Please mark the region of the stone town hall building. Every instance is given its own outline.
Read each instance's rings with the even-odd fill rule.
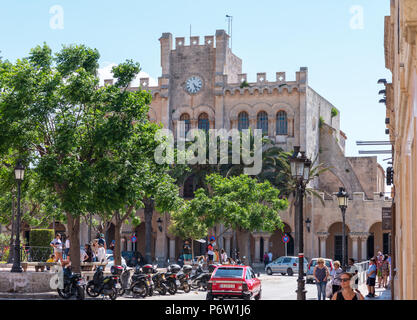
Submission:
[[[337,192],[339,187],[344,186],[351,197],[347,211],[348,256],[360,260],[367,259],[378,251],[389,252],[389,231],[382,231],[381,215],[382,207],[390,207],[391,201],[384,197],[384,171],[375,157],[345,157],[345,135],[340,129],[340,114],[334,106],[310,87],[308,83],[308,69],[302,66],[295,76],[295,80],[287,81],[285,72],[277,72],[273,80],[264,73],[257,73],[256,81],[241,89],[242,82],[247,82],[247,76],[242,71],[242,60],[229,49],[229,37],[224,30],[217,30],[215,36],[205,36],[201,44],[199,37],[190,37],[188,46],[184,37],[173,39],[171,33],[163,33],[160,39],[162,75],[158,79],[158,86],[149,86],[149,78],[140,78],[140,88],[151,91],[153,98],[149,113],[149,118],[176,132],[180,119],[184,124],[178,132],[182,135],[191,128],[244,129],[249,127],[261,129],[282,148],[288,151],[298,144],[311,160],[318,156],[318,160],[332,168],[313,182],[313,186],[330,194]],[[304,210],[306,219],[311,219],[310,229],[305,228],[305,255],[310,258],[318,256],[341,259],[342,229],[342,216],[335,197],[325,196],[323,192],[324,206],[318,198],[307,199]],[[169,216],[154,212],[152,254],[159,259],[176,258],[181,254],[182,240],[168,234]],[[259,262],[264,252],[270,249],[275,257],[285,254],[281,230],[271,233],[256,232],[251,234],[252,261]],[[137,229],[125,224],[123,231],[122,250],[137,250],[144,254],[144,221]],[[288,255],[298,254],[294,250],[294,211],[289,209],[281,214],[285,229],[291,240],[287,247]],[[216,241],[220,249],[224,248],[230,254],[233,239],[231,233],[226,233]],[[237,238],[241,256],[245,255],[246,242],[248,234],[238,234]],[[87,225],[82,225],[82,242],[87,241]],[[181,190],[184,197],[188,197],[190,184]],[[108,240],[114,239],[114,229],[110,228],[107,236]],[[139,240],[135,244],[129,240],[134,232]],[[203,249],[199,243],[195,243],[195,250],[198,254]],[[162,218],[162,232],[158,226],[157,219]],[[139,210],[137,214],[143,217],[143,210]]]

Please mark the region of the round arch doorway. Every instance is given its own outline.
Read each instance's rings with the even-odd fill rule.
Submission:
[[[262,255],[266,251],[271,251],[273,258],[274,259],[285,255],[290,256],[294,256],[294,239],[292,235],[292,231],[290,226],[284,222],[284,228],[282,232],[280,229],[275,230],[270,239],[269,244],[270,248],[263,248]],[[282,239],[285,234],[289,237],[289,241],[286,245]]]

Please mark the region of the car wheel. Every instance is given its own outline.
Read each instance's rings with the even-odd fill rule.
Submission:
[[[255,300],[260,300],[261,298],[261,289],[258,294],[258,295],[255,296]]]
[[[290,276],[294,275],[293,274],[293,270],[290,268],[287,269],[287,274]]]
[[[267,270],[266,271],[268,275],[272,275],[273,273],[271,269],[272,268],[267,268]]]
[[[208,293],[207,292],[206,299],[207,300],[214,300],[214,298],[212,294]]]

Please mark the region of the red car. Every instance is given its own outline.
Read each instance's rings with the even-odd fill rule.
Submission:
[[[240,265],[219,265],[213,272],[208,285],[207,295],[206,300],[212,300],[216,298],[222,299],[227,298],[238,298],[246,300],[253,298],[258,301],[261,297],[261,281],[256,276],[254,272],[250,266]]]

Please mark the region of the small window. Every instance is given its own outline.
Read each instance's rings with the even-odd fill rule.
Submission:
[[[198,128],[207,132],[208,132],[210,126],[208,117],[207,113],[201,113],[198,119]]]
[[[257,129],[262,129],[262,133],[267,135],[268,133],[268,116],[266,112],[262,111],[263,112],[259,112],[257,116]]]
[[[287,115],[285,111],[279,111],[276,116],[276,135],[287,135],[288,133],[288,126]]]
[[[180,133],[181,137],[186,137],[186,136],[190,129],[191,128],[190,117],[187,113],[183,114],[182,114],[180,118]]]
[[[283,264],[287,263],[291,263],[291,260],[293,259],[289,258],[284,258],[282,263],[285,263]]]
[[[249,117],[247,113],[245,112],[240,112],[238,116],[238,130],[241,131],[244,129],[248,129],[249,127]]]

